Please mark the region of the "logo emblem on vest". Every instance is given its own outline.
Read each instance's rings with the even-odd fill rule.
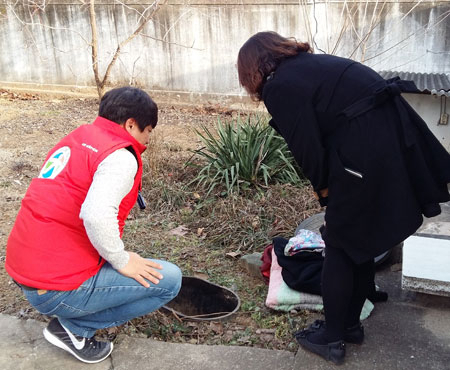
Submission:
[[[65,167],[69,159],[71,154],[71,150],[68,146],[64,146],[55,151],[51,156],[46,162],[42,168],[38,177],[39,178],[50,179],[54,179]]]

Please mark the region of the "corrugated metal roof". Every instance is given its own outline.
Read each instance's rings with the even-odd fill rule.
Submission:
[[[418,89],[418,92],[427,93],[435,95],[441,95],[450,96],[450,80],[449,75],[443,74],[419,73],[388,71],[380,71],[379,74],[385,79],[393,78],[397,76],[404,80],[414,81]]]

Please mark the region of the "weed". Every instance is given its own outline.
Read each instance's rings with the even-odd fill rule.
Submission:
[[[199,185],[208,189],[208,195],[217,187],[225,187],[225,194],[239,193],[253,187],[259,188],[266,187],[271,183],[289,183],[296,186],[304,185],[305,179],[295,162],[284,140],[267,124],[268,120],[265,116],[250,116],[244,121],[239,115],[234,121],[222,123],[219,119],[216,132],[211,131],[208,127],[202,125],[202,130],[196,130],[204,146],[194,152],[199,157],[204,160],[205,164],[197,164],[192,161],[188,163],[198,168],[199,172],[193,181]]]

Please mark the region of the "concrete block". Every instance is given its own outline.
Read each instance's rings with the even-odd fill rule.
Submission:
[[[439,237],[417,236],[411,236],[404,242],[403,253],[402,287],[403,289],[445,296],[450,296],[450,238],[440,234]]]
[[[261,256],[262,258],[262,253],[261,253],[256,252],[249,255],[246,255],[240,258],[240,263],[247,271],[250,275],[257,277],[262,279],[262,275],[260,269],[261,264],[262,266]]]

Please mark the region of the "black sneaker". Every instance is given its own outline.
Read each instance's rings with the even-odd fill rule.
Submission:
[[[95,340],[94,337],[90,338],[86,338],[72,334],[69,330],[62,326],[57,318],[53,318],[43,332],[45,338],[52,344],[70,353],[79,360],[86,363],[97,363],[102,361],[109,356],[113,349],[113,343],[109,342],[100,342]]]

